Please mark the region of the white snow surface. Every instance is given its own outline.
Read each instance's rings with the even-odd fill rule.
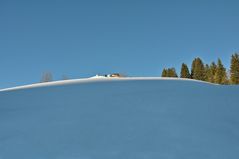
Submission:
[[[216,85],[192,80],[169,78],[156,78],[152,77],[148,78],[100,78],[95,78],[49,82],[4,89],[0,90],[0,159],[117,159],[235,159],[239,159],[239,86],[228,86]]]

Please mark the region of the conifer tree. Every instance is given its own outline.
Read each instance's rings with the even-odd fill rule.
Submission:
[[[180,77],[183,78],[190,78],[190,75],[188,67],[184,62],[181,67]]]
[[[161,77],[178,77],[176,72],[175,68],[170,68],[166,69],[164,68],[162,72]]]
[[[210,73],[209,71],[209,77],[208,82],[215,83],[215,77],[217,66],[215,63],[216,62],[212,62],[210,65],[210,71],[209,69]]]
[[[230,80],[231,84],[239,84],[239,55],[235,53],[236,54],[232,55],[231,59],[230,72]]]
[[[210,71],[210,67],[207,63],[204,68],[205,72],[205,81],[210,82],[211,72]]]
[[[215,80],[214,78],[215,82],[215,83],[222,84],[227,84],[227,75],[226,70],[223,65],[220,59],[218,59],[218,60],[215,76]]]
[[[169,68],[168,71],[168,77],[178,77],[177,73],[176,72],[175,68]]]
[[[167,73],[168,75],[167,71],[168,73],[167,69],[164,68],[162,72],[161,77],[167,77]]]
[[[191,72],[191,77],[192,79],[203,80],[204,82],[205,78],[205,70],[204,65],[201,59],[199,58],[195,58],[192,63]]]
[[[194,74],[195,71],[196,63],[196,58],[195,58],[192,63],[191,68],[191,79],[195,78],[194,77],[195,72]]]

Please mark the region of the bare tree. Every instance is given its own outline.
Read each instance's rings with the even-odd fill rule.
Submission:
[[[53,81],[53,77],[51,72],[47,72],[43,73],[42,77],[41,82],[49,82]]]

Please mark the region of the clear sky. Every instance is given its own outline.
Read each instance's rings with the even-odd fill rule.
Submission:
[[[226,67],[229,67],[230,57],[232,53],[239,51],[239,0],[179,0],[107,0],[42,0],[38,1],[34,0],[25,1],[0,0],[0,88],[10,87],[20,85],[34,83],[39,81],[43,72],[51,71],[55,80],[61,79],[62,75],[66,75],[70,78],[77,78],[88,77],[100,73],[120,72],[132,76],[160,76],[161,72],[164,67],[175,67],[179,73],[181,63],[184,62],[190,66],[194,57],[201,57],[205,63],[216,61],[219,56]]]

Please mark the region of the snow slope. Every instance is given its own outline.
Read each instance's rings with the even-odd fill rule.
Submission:
[[[71,80],[30,85],[2,90],[0,92],[0,159],[114,159],[233,159],[239,159],[239,86],[223,86],[200,82],[192,80],[185,80],[154,78],[124,78],[120,79],[96,78],[89,79]]]

